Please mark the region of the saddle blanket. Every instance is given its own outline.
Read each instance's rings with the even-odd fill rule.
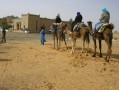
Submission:
[[[102,24],[102,25],[98,31],[100,33],[102,33],[105,29],[105,27],[109,25],[108,23],[106,24]]]
[[[78,28],[83,27],[88,27],[83,23],[85,22],[80,22],[82,23],[77,23],[73,28],[74,31],[76,27],[77,28],[78,26]]]

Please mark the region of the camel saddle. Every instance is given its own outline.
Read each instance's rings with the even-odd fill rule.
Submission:
[[[108,23],[106,24],[102,24],[102,25],[98,31],[98,33],[102,33],[109,24]]]
[[[73,30],[75,30],[76,27],[78,32],[78,28],[84,27],[88,27],[83,23],[85,22],[80,22],[82,23],[78,23],[74,26]]]

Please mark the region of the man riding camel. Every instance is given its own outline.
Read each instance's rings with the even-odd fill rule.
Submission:
[[[55,22],[57,23],[61,23],[62,20],[61,19],[59,13],[56,17]]]
[[[73,28],[77,23],[81,23],[83,18],[80,12],[77,12],[77,16],[76,16],[74,21],[73,21],[71,26],[71,30],[70,34],[72,34],[73,30]]]
[[[102,8],[102,11],[101,16],[99,20],[101,21],[99,22],[96,24],[95,23],[94,32],[97,32],[100,28],[102,25],[103,24],[108,24],[110,19],[110,15],[109,11],[105,8]]]
[[[55,19],[55,23],[53,23],[50,27],[51,30],[48,31],[53,32],[55,31],[55,26],[56,28],[60,25],[62,25],[62,21],[60,17],[60,14],[58,14]],[[53,27],[54,27],[54,28],[53,29]]]
[[[57,26],[62,24],[62,21],[59,14],[56,16],[55,23],[52,23]]]

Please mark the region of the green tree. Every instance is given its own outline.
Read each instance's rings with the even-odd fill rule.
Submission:
[[[8,19],[13,19],[18,18],[20,17],[12,15],[10,16],[2,17]]]
[[[6,22],[3,22],[1,27],[7,29],[12,28],[12,25],[10,25]]]
[[[6,19],[8,23],[9,24],[13,23],[13,19],[20,18],[17,16],[12,15],[10,16],[3,17],[3,19]]]

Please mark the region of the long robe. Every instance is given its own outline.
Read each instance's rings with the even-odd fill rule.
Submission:
[[[40,40],[41,44],[43,44],[44,46],[45,38],[45,29],[42,29],[40,33]]]

